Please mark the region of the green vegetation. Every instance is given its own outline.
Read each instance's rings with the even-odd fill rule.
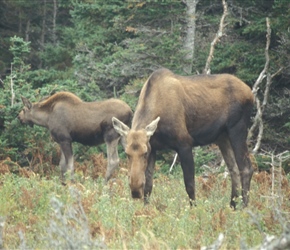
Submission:
[[[134,109],[141,86],[152,71],[160,67],[167,67],[176,73],[188,74],[182,70],[186,64],[184,46],[184,40],[186,29],[186,1],[143,1],[139,2],[114,0],[115,1],[65,1],[61,0],[45,1],[30,1],[26,3],[19,0],[14,1],[5,1],[0,7],[0,20],[3,24],[0,28],[0,139],[2,147],[0,149],[0,160],[7,157],[23,166],[27,166],[33,159],[33,155],[24,155],[24,150],[42,144],[36,140],[43,138],[49,142],[48,136],[42,129],[27,130],[34,134],[24,133],[25,129],[21,128],[15,118],[22,106],[20,96],[22,95],[33,100],[38,100],[57,91],[64,90],[72,91],[86,101],[99,100],[115,96],[124,100]],[[270,73],[274,73],[281,68],[280,74],[274,78],[268,104],[264,114],[265,130],[262,147],[268,150],[280,152],[289,148],[289,121],[288,117],[289,109],[288,95],[289,73],[289,10],[287,1],[245,1],[238,3],[232,1],[228,3],[229,13],[226,20],[225,34],[217,45],[211,67],[211,73],[233,73],[252,86],[257,78],[265,62],[264,50],[266,41],[265,35],[266,31],[265,18],[269,15],[271,22],[272,36],[269,54],[270,58]],[[221,1],[199,1],[196,10],[196,30],[192,73],[202,72],[209,52],[209,46],[218,29],[218,24],[223,10]],[[50,145],[48,151],[54,147]]]
[[[22,106],[20,95],[23,95],[33,101],[61,90],[71,91],[86,101],[90,101],[116,97],[125,100],[134,110],[141,87],[151,72],[159,67],[167,67],[176,73],[184,75],[203,71],[211,42],[216,34],[223,10],[222,1],[199,1],[196,7],[196,29],[191,72],[185,72],[184,69],[188,62],[186,56],[188,52],[184,48],[186,33],[186,1],[123,1],[119,0],[105,1],[94,0],[86,1],[56,0],[30,1],[14,0],[4,2],[0,7],[0,52],[0,159],[9,158],[23,166],[31,165],[34,161],[35,156],[32,151],[41,148],[38,157],[43,157],[53,151],[54,145],[43,145],[43,141],[50,142],[49,136],[43,129],[37,128],[33,130],[20,127],[16,117]],[[258,77],[265,64],[264,50],[266,41],[266,29],[265,18],[270,17],[272,33],[269,53],[270,61],[269,73],[273,74],[280,69],[279,74],[274,77],[267,106],[264,112],[264,134],[261,148],[270,151],[281,152],[289,149],[289,92],[288,87],[290,79],[289,70],[290,57],[289,52],[290,37],[289,32],[289,4],[287,0],[275,1],[263,0],[259,1],[228,1],[228,15],[225,21],[224,35],[216,46],[211,66],[211,73],[230,73],[236,75],[252,86]],[[263,83],[259,91],[264,89]]]
[[[63,249],[96,249],[100,248],[119,249],[198,249],[202,246],[210,246],[223,232],[224,238],[220,249],[236,249],[242,246],[247,246],[243,249],[261,245],[267,235],[280,236],[289,218],[289,201],[290,187],[284,175],[274,177],[283,179],[279,184],[276,180],[273,187],[271,176],[265,172],[255,173],[252,184],[250,204],[247,208],[234,211],[229,207],[230,189],[231,184],[229,178],[224,178],[223,174],[209,174],[207,178],[197,177],[197,197],[196,206],[190,208],[180,171],[174,175],[160,173],[161,165],[157,170],[158,178],[155,178],[153,193],[149,205],[144,206],[142,201],[136,201],[131,198],[126,170],[124,161],[116,175],[116,179],[104,185],[103,178],[93,178],[92,172],[106,173],[101,167],[105,158],[95,155],[98,159],[94,166],[94,170],[85,164],[78,166],[77,171],[76,183],[65,186],[61,185],[58,177],[42,177],[38,174],[22,168],[19,175],[8,173],[0,175],[0,216],[5,219],[2,235],[5,249],[25,248],[34,249],[52,248]],[[5,164],[2,161],[0,170],[3,174]]]

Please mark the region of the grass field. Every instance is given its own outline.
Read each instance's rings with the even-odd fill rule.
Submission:
[[[131,199],[128,182],[127,171],[123,162],[113,181],[104,186],[102,175],[105,168],[97,166],[105,164],[105,159],[99,156],[95,156],[94,167],[85,164],[76,166],[76,182],[65,186],[61,185],[57,175],[44,177],[26,169],[19,169],[18,175],[8,172],[4,161],[0,167],[0,234],[0,248],[9,249],[94,249],[102,248],[115,249],[199,249],[204,246],[211,246],[219,237],[224,237],[217,249],[257,249],[271,234],[278,239],[288,226],[290,215],[290,188],[289,183],[285,175],[276,173],[273,180],[273,175],[265,172],[256,172],[253,177],[251,185],[250,202],[247,208],[241,210],[241,201],[238,200],[238,208],[235,212],[229,207],[231,184],[229,177],[225,178],[223,174],[211,174],[204,178],[200,176],[196,176],[196,206],[190,208],[188,199],[183,182],[182,173],[177,165],[173,174],[164,173],[157,167],[153,191],[149,205],[144,206],[143,202]]]

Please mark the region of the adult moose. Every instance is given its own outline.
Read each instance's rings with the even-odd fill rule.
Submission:
[[[167,69],[160,69],[152,73],[142,88],[132,122],[131,129],[116,117],[113,118],[113,125],[117,132],[126,139],[127,145],[125,150],[128,157],[130,170],[130,185],[132,197],[147,199],[151,194],[153,182],[153,175],[156,156],[156,151],[165,148],[173,149],[178,153],[182,168],[186,190],[190,199],[195,200],[194,164],[191,147],[213,143],[218,145],[229,170],[232,181],[232,189],[230,205],[235,208],[235,199],[238,195],[238,190],[241,182],[242,188],[242,195],[244,206],[248,204],[250,185],[253,169],[250,162],[246,140],[251,111],[253,106],[253,96],[250,88],[243,82],[234,76],[228,74],[212,75],[200,75],[188,77],[176,75]]]
[[[68,169],[71,173],[71,177],[73,177],[74,166],[73,161],[72,142],[78,142],[82,144],[91,146],[106,143],[107,149],[108,164],[105,178],[107,182],[115,169],[119,165],[119,160],[117,148],[120,136],[114,129],[112,125],[112,117],[118,117],[124,124],[129,124],[133,115],[129,106],[121,100],[113,99],[97,102],[84,102],[77,96],[69,92],[59,92],[39,102],[31,103],[27,98],[21,97],[25,108],[17,115],[22,124],[28,124],[32,126],[35,124],[47,128],[50,132],[53,139],[60,145],[61,151],[60,165],[62,176],[62,180],[64,180],[64,174]]]

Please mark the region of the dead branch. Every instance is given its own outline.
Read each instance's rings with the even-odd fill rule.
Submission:
[[[270,41],[271,33],[270,22],[269,18],[266,18],[266,22],[267,30],[266,39],[265,55],[266,61],[264,67],[254,85],[253,86],[252,91],[256,98],[256,95],[259,88],[259,86],[263,80],[266,76],[266,74],[268,71],[270,59],[269,58],[269,51]]]
[[[174,157],[173,161],[169,170],[169,174],[171,172],[174,166],[177,159],[178,154],[176,153]]]
[[[205,67],[203,71],[204,74],[210,74],[210,64],[213,58],[214,50],[216,45],[220,40],[220,39],[224,34],[223,35],[223,30],[225,26],[224,23],[225,17],[226,17],[228,13],[228,9],[227,4],[225,0],[222,0],[223,6],[223,14],[221,18],[218,32],[217,32],[215,37],[211,44],[209,55],[207,59]]]
[[[256,154],[260,147],[263,134],[263,128],[264,128],[262,119],[262,115],[263,113],[261,107],[260,101],[257,97],[256,99],[256,103],[257,111],[256,115],[254,119],[254,122],[251,128],[250,129],[248,134],[249,138],[253,135],[254,130],[255,130],[257,126],[259,130],[257,138],[257,140],[256,144],[253,150],[252,149],[253,154]]]
[[[14,105],[15,94],[14,89],[14,82],[13,80],[15,76],[13,76],[13,67],[11,63],[11,76],[10,80],[11,96],[11,107],[15,106]]]
[[[269,56],[269,50],[271,34],[270,22],[269,18],[266,18],[266,23],[267,31],[266,38],[265,57],[266,61],[264,67],[252,88],[252,93],[254,94],[256,106],[257,108],[257,112],[254,119],[253,124],[250,129],[248,135],[248,140],[252,138],[254,132],[258,127],[258,131],[257,140],[253,150],[253,154],[256,154],[260,147],[263,134],[263,114],[266,106],[268,102],[268,99],[270,91],[270,87],[272,83],[272,78],[278,74],[282,69],[281,67],[276,73],[275,73],[271,75],[269,72],[270,57]],[[265,88],[263,94],[263,100],[262,102],[259,100],[258,93],[261,84],[266,77],[266,83]]]
[[[0,249],[4,249],[4,244],[3,235],[5,223],[5,218],[1,216],[0,219]]]
[[[1,87],[4,87],[4,82],[1,78],[0,81]]]

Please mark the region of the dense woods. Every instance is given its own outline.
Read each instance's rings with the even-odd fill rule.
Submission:
[[[267,74],[273,75],[271,87],[263,115],[263,132],[261,150],[278,153],[288,149],[290,140],[288,135],[290,123],[288,117],[289,111],[289,48],[290,40],[289,23],[290,9],[288,0],[270,1],[208,1],[189,0],[183,1],[96,1],[40,0],[23,1],[19,0],[2,0],[0,8],[0,81],[1,85],[0,100],[0,156],[2,160],[8,157],[22,166],[33,164],[40,161],[36,155],[41,153],[44,162],[54,158],[55,151],[53,145],[45,145],[43,138],[49,138],[48,133],[40,128],[29,129],[20,127],[16,117],[21,107],[21,95],[36,100],[60,90],[70,90],[86,101],[99,100],[115,96],[124,100],[134,109],[139,92],[143,83],[152,71],[161,67],[166,67],[179,74],[186,75],[203,73],[213,40],[218,37],[210,66],[210,73],[230,73],[236,75],[252,87],[265,65],[266,17],[270,19],[271,37],[269,51],[269,65]],[[223,2],[227,4],[227,14],[224,19],[222,33],[218,33],[221,18],[224,12]],[[263,96],[266,83],[265,77],[258,91],[258,96]],[[254,147],[255,139],[249,142]]]
[[[269,51],[269,65],[267,74],[272,75],[268,99],[263,115],[263,123],[264,127],[261,150],[278,153],[287,150],[290,142],[289,133],[290,122],[288,118],[289,114],[290,54],[290,4],[288,0],[228,1],[214,0],[153,1],[91,0],[76,1],[68,0],[1,0],[0,11],[0,81],[1,85],[0,100],[0,159],[8,158],[22,165],[33,164],[37,154],[51,154],[43,157],[52,157],[53,151],[44,144],[43,137],[48,138],[48,134],[43,129],[37,128],[31,129],[20,127],[16,117],[21,107],[21,95],[36,100],[60,90],[70,90],[86,101],[105,99],[113,96],[123,99],[134,109],[139,91],[144,81],[154,69],[166,67],[176,73],[184,75],[203,73],[213,39],[218,37],[210,66],[210,73],[230,73],[236,75],[252,87],[265,65],[266,17],[270,20],[271,33]],[[218,33],[221,18],[224,12],[223,2],[227,4],[227,14],[224,20],[222,33]],[[258,96],[263,96],[266,83],[266,76],[258,90]]]

